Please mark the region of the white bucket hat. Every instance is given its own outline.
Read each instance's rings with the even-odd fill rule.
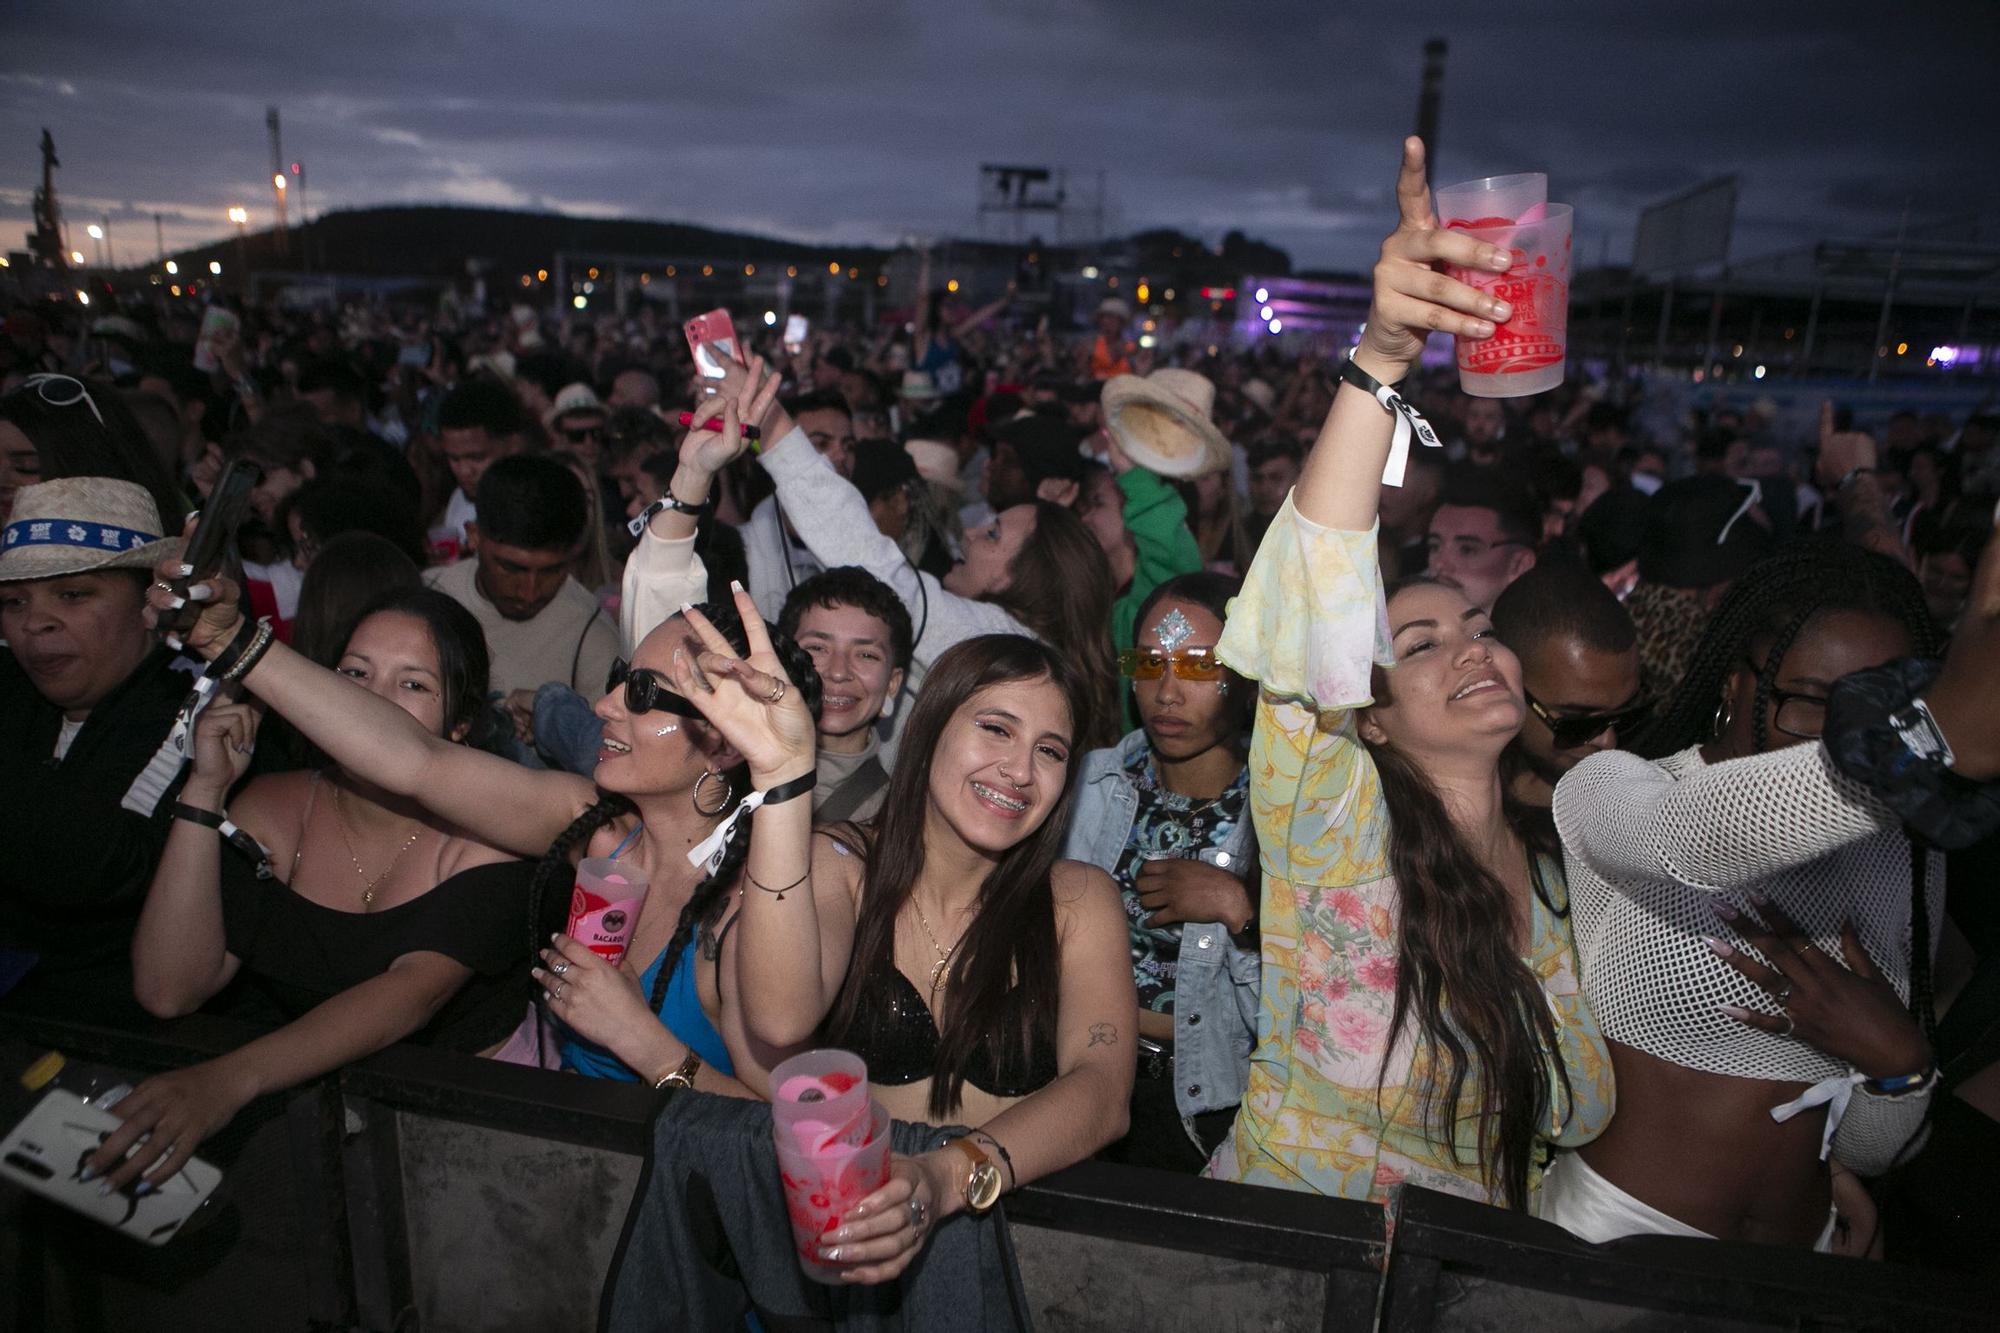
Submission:
[[[605,412],[606,408],[592,387],[588,383],[576,382],[565,386],[559,391],[544,419],[544,425],[552,426],[567,414],[582,412]]]
[[[1145,377],[1119,374],[1106,382],[1100,396],[1106,427],[1124,452],[1143,467],[1167,477],[1192,477],[1230,467],[1232,448],[1212,421],[1215,387],[1206,377],[1189,370],[1166,368]]]
[[[920,477],[927,482],[941,486],[953,492],[962,491],[964,486],[957,451],[945,442],[918,438],[906,441],[904,448],[916,465]]]
[[[157,507],[149,493],[135,482],[99,477],[75,477],[52,480],[20,489],[8,521],[0,536],[0,582],[38,580],[111,569],[150,569],[164,557],[177,540],[164,535]]]

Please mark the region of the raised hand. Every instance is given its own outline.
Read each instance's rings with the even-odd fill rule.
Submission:
[[[1444,265],[1505,273],[1514,262],[1508,250],[1437,225],[1425,176],[1425,150],[1420,138],[1406,138],[1396,193],[1400,212],[1399,226],[1385,240],[1373,271],[1374,293],[1359,352],[1398,372],[1419,360],[1427,333],[1437,331],[1475,338],[1488,338],[1512,313],[1511,306],[1445,274]]]
[[[741,426],[742,418],[735,398],[725,391],[702,408],[708,412],[716,402],[721,404],[721,428],[717,430],[704,429],[699,424],[684,437],[679,452],[679,461],[682,468],[710,477],[722,471],[744,453],[746,442]]]
[[[764,622],[749,594],[738,583],[732,587],[750,651],[740,657],[710,621],[691,606],[680,612],[705,648],[695,655],[676,648],[669,673],[677,688],[748,762],[753,783],[763,791],[811,771],[816,763],[815,721],[774,649]]]
[[[204,713],[196,728],[191,772],[183,795],[194,805],[205,799],[218,802],[248,770],[260,716],[258,709],[247,703],[225,703],[213,706]]]
[[[155,580],[146,591],[143,617],[148,628],[158,629],[163,618],[192,602],[203,603],[202,613],[193,626],[180,635],[183,646],[211,660],[223,651],[240,628],[243,618],[238,606],[238,587],[232,580],[219,574],[177,592],[193,571],[184,563],[188,534],[196,520],[190,516],[178,547],[154,567]]]

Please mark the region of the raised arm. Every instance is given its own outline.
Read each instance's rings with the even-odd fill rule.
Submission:
[[[1362,337],[1352,356],[1356,366],[1387,386],[1401,381],[1419,360],[1427,334],[1434,330],[1478,338],[1491,337],[1496,320],[1510,318],[1512,308],[1437,270],[1443,262],[1504,272],[1512,262],[1506,250],[1436,226],[1424,173],[1424,145],[1415,137],[1406,138],[1397,189],[1400,224],[1385,241],[1373,271],[1373,302]],[[1304,465],[1292,499],[1297,511],[1309,520],[1340,531],[1366,531],[1376,523],[1381,479],[1393,434],[1394,418],[1368,393],[1343,380],[1322,430]]]
[[[595,798],[592,783],[573,774],[531,769],[431,734],[402,709],[305,658],[280,642],[273,641],[242,678],[246,688],[283,716],[346,771],[394,795],[414,799],[479,840],[523,856],[537,856]],[[229,652],[244,627],[234,583],[219,576],[189,591],[207,604],[198,623],[183,638],[187,649],[213,662]],[[178,552],[161,563],[147,595],[149,623],[180,602],[164,585],[183,576]]]
[[[174,820],[132,940],[134,992],[142,1007],[157,1017],[172,1018],[191,1013],[226,986],[235,975],[240,961],[227,952],[221,883],[221,839],[214,830],[186,820]],[[231,703],[212,706],[197,725],[192,770],[178,800],[184,805],[221,815],[226,794],[247,768],[257,728],[257,716],[247,704]],[[251,784],[238,801],[237,816],[256,803],[258,783]]]
[[[731,394],[717,397],[723,412],[722,430],[692,429],[682,441],[678,463],[660,507],[651,512],[638,544],[628,559],[623,575],[620,614],[621,640],[628,655],[649,632],[677,612],[681,605],[703,602],[707,597],[707,571],[694,550],[699,513],[709,504],[717,476],[743,452],[742,413]],[[779,381],[774,375],[752,392],[750,420],[757,420],[775,399]]]

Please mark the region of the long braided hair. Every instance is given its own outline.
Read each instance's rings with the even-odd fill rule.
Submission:
[[[538,863],[531,882],[529,921],[531,958],[558,923],[555,914],[570,901],[561,888],[574,876],[571,854],[601,828],[636,809],[626,796],[600,791],[599,798],[558,835]],[[751,819],[738,820],[716,869],[699,884],[682,909],[649,993],[649,1007],[657,1014],[665,1000],[675,969],[695,931],[708,921],[738,877],[748,854]],[[820,714],[822,686],[811,656],[768,622],[765,627],[782,665],[816,722]],[[715,601],[696,606],[739,654],[748,653],[748,639],[733,601]],[[734,793],[748,791],[748,764],[739,764],[722,774]],[[699,719],[689,719],[686,726],[697,727],[708,725]]]
[[[1387,851],[1400,899],[1395,995],[1382,1073],[1408,1020],[1433,1053],[1426,1099],[1426,1133],[1458,1159],[1457,1130],[1468,1111],[1476,1117],[1481,1177],[1512,1209],[1526,1210],[1537,1134],[1550,1117],[1552,1088],[1559,1089],[1564,1121],[1574,1108],[1573,1090],[1542,983],[1520,958],[1511,924],[1515,914],[1513,894],[1466,842],[1432,780],[1417,763],[1391,746],[1362,740],[1376,768],[1388,817]],[[1550,816],[1527,807],[1502,786],[1502,816],[1529,851],[1534,891],[1551,913],[1567,914],[1567,903],[1554,902],[1543,884],[1537,857],[1556,854],[1558,844]],[[1393,700],[1393,674],[1378,673],[1374,693],[1379,702]],[[1476,1073],[1482,1095],[1476,1108],[1461,1106],[1466,1084]],[[1420,574],[1393,585],[1388,595],[1438,582]]]
[[[1935,656],[1940,645],[1917,578],[1895,560],[1837,540],[1815,539],[1790,544],[1750,568],[1735,582],[1715,612],[1694,651],[1683,678],[1644,731],[1634,735],[1630,748],[1644,758],[1659,759],[1711,738],[1724,684],[1731,672],[1746,665],[1757,671],[1757,686],[1751,721],[1754,752],[1768,748],[1768,707],[1783,660],[1806,626],[1819,615],[1847,611],[1884,615],[1904,625],[1919,656]]]

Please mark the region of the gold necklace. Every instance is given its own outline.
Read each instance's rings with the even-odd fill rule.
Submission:
[[[930,992],[933,997],[942,984],[944,976],[952,957],[963,940],[963,933],[949,950],[941,948],[929,924],[914,890],[911,895],[911,901],[918,914],[920,923],[933,949],[938,955],[938,960],[931,969],[929,980]]]
[[[424,831],[424,826],[420,823],[382,872],[371,880],[355,852],[342,804],[343,789],[335,783],[335,807],[336,819],[353,866],[364,884],[363,901],[364,909],[372,907],[376,890],[393,872]]]

